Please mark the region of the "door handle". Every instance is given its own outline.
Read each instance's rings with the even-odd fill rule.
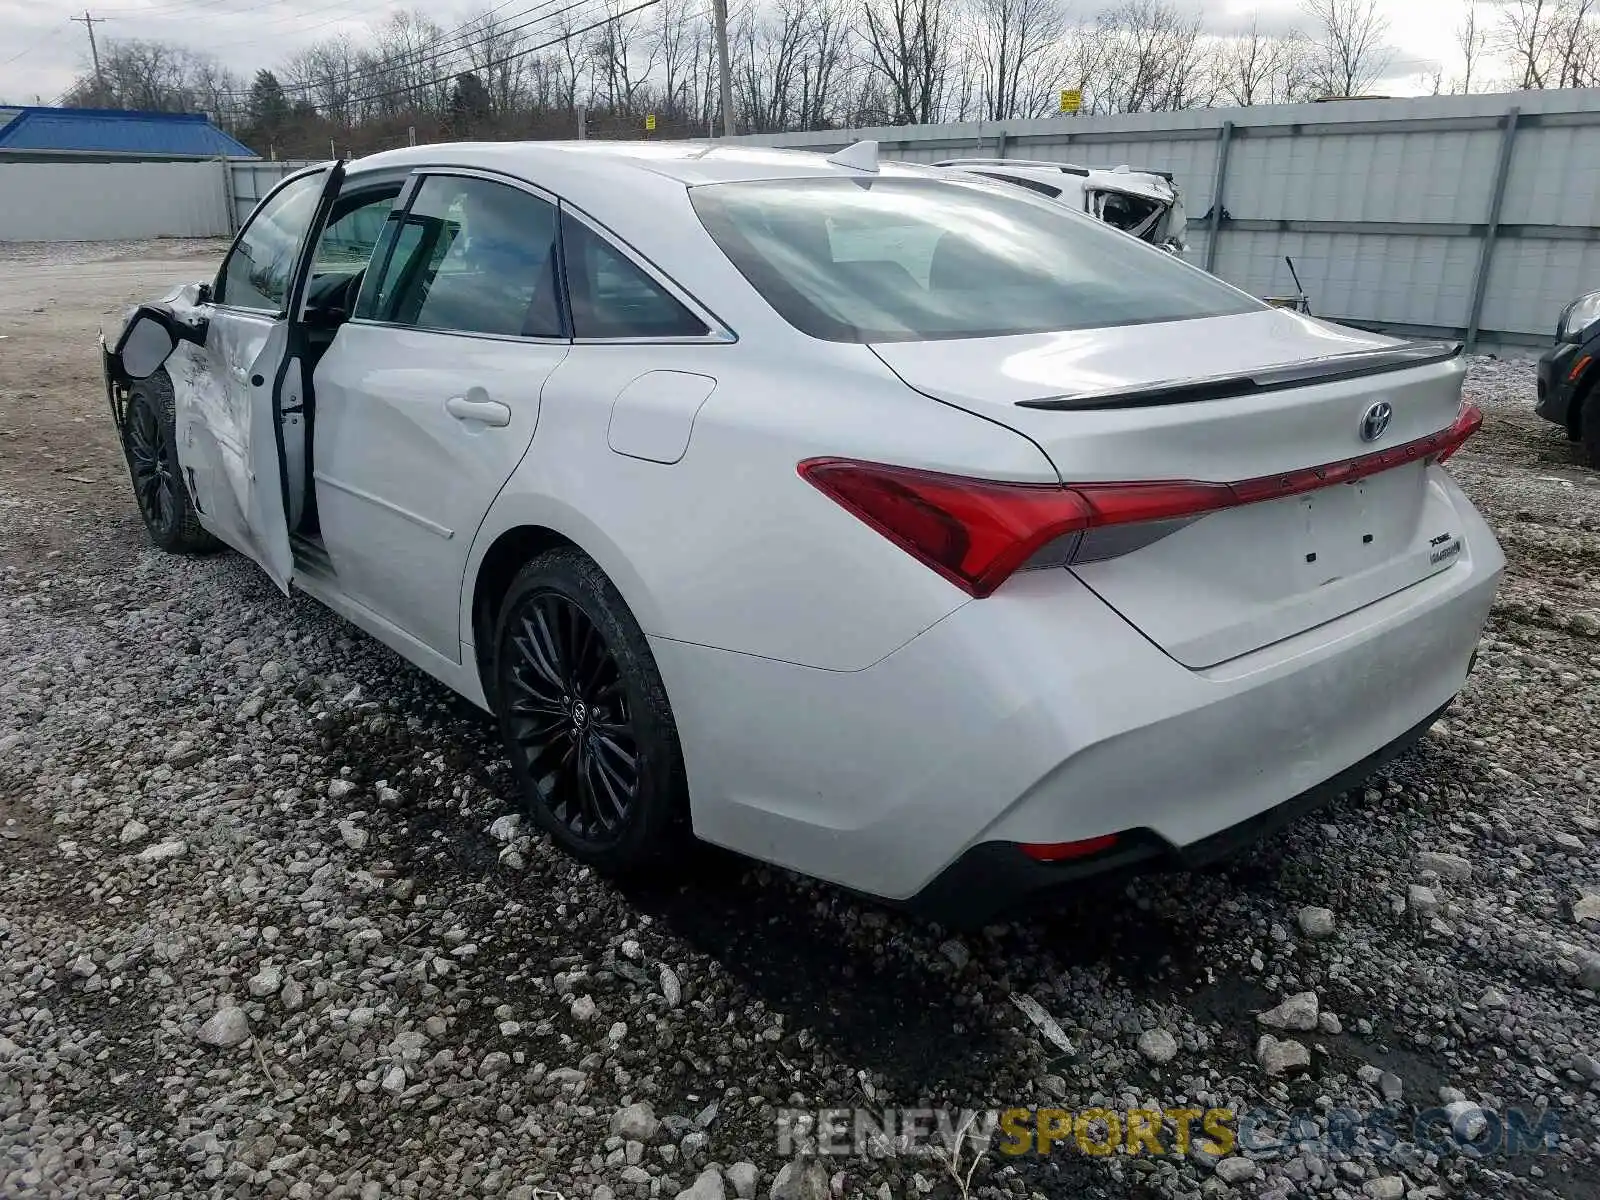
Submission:
[[[512,413],[509,407],[502,403],[490,400],[472,400],[458,395],[445,400],[445,410],[452,416],[461,421],[475,421],[488,426],[501,427],[509,425]]]

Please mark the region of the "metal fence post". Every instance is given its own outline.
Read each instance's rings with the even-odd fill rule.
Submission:
[[[1006,148],[1009,137],[1008,133],[1003,127],[997,134],[995,138],[994,153],[994,158],[1003,159],[1006,157]]]
[[[1219,132],[1218,155],[1209,225],[1205,262],[1205,271],[1212,272],[1216,261],[1223,207],[1223,201],[1229,154],[1234,128],[1233,121],[1224,121]]]
[[[1491,267],[1494,247],[1500,222],[1520,115],[1519,107],[1511,107],[1505,115],[1487,222],[1480,249],[1466,330],[1465,349],[1469,354],[1476,349]]]
[[[239,226],[236,195],[233,180],[233,164],[226,156],[219,156],[227,225],[226,233],[230,237],[236,233]]]

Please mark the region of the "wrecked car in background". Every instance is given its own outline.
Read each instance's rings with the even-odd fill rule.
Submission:
[[[1187,219],[1179,191],[1168,172],[1134,170],[1126,165],[1104,168],[1032,160],[989,158],[961,158],[936,162],[938,168],[960,171],[1010,183],[1048,197],[1078,211],[1084,212],[1147,242],[1181,255],[1187,249]]]

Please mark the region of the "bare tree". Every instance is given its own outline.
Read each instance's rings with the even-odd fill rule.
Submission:
[[[1600,4],[1595,0],[1512,0],[1503,7],[1494,42],[1512,65],[1514,86],[1525,89],[1595,86],[1600,83]]]
[[[238,115],[237,98],[243,93],[243,83],[209,57],[170,43],[134,39],[108,41],[100,51],[100,78],[90,70],[79,77],[61,101],[68,107],[100,106],[170,112],[201,111],[222,117]]]
[[[970,51],[980,65],[984,119],[1003,119],[1033,114],[1037,105],[1038,67],[1051,58],[1066,31],[1066,16],[1059,0],[973,0]]]
[[[852,120],[854,115],[846,110],[849,76],[853,61],[854,34],[844,11],[837,0],[811,0],[806,6],[807,20],[808,52],[801,60],[798,71],[797,121],[801,129],[823,128]]]
[[[588,77],[588,56],[578,34],[579,27],[570,11],[562,11],[553,23],[553,35],[559,39],[556,44],[557,54],[554,58],[553,68],[556,79],[556,94],[560,107],[572,110],[590,101],[592,86]]]
[[[1453,82],[1450,90],[1454,93],[1467,94],[1472,92],[1475,72],[1480,65],[1484,53],[1487,31],[1479,15],[1479,0],[1465,0],[1461,24],[1457,26],[1455,33],[1456,42],[1464,63],[1463,75]]]
[[[654,57],[660,65],[662,107],[672,114],[687,114],[693,107],[690,96],[694,90],[691,66],[696,40],[704,37],[704,22],[693,19],[688,9],[689,0],[660,0],[654,11],[656,22],[653,34],[655,41]]]
[[[1280,37],[1262,34],[1257,23],[1245,33],[1223,40],[1214,47],[1214,71],[1219,96],[1234,104],[1243,106],[1292,102],[1307,99],[1311,88],[1311,46],[1304,35],[1296,32]]]
[[[1384,74],[1394,57],[1386,42],[1389,24],[1379,7],[1379,0],[1303,0],[1304,10],[1315,26],[1314,40],[1317,52],[1314,63],[1316,86],[1325,95],[1346,97],[1362,94]]]
[[[497,116],[509,114],[519,105],[532,65],[522,52],[528,44],[528,33],[513,22],[488,10],[475,19],[460,36],[473,71],[481,80],[487,93],[491,112]]]
[[[640,89],[651,74],[658,43],[646,34],[644,16],[623,14],[627,8],[621,0],[606,0],[607,22],[589,34],[588,50],[597,88],[604,90],[600,98],[613,113],[632,114],[636,112]]]
[[[886,120],[894,124],[931,123],[939,118],[951,65],[950,22],[942,0],[864,0],[860,12],[860,31],[866,65],[883,94],[874,101],[887,109]]]
[[[1201,34],[1199,13],[1186,12],[1163,0],[1123,0],[1100,13],[1096,23],[1099,57],[1092,110],[1110,112],[1162,111],[1206,104],[1216,96],[1215,81],[1208,68],[1207,45]]]
[[[358,55],[348,37],[341,36],[312,45],[286,62],[277,72],[287,93],[305,98],[335,125],[346,128],[353,123],[353,101],[356,95]]]
[[[808,49],[808,20],[802,4],[794,0],[783,0],[763,15],[754,4],[740,10],[729,36],[732,43],[731,65],[737,126],[752,132],[773,132],[789,128],[799,80],[800,61]]]

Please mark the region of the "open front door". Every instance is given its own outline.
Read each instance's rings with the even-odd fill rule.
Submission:
[[[205,345],[177,350],[167,366],[174,390],[179,461],[203,526],[241,553],[253,558],[285,593],[294,570],[289,534],[298,515],[299,479],[305,457],[305,402],[307,391],[303,329],[297,321],[316,235],[343,180],[343,166],[338,163],[289,178],[263,201],[239,235],[219,273],[212,298],[199,305],[210,319]]]

